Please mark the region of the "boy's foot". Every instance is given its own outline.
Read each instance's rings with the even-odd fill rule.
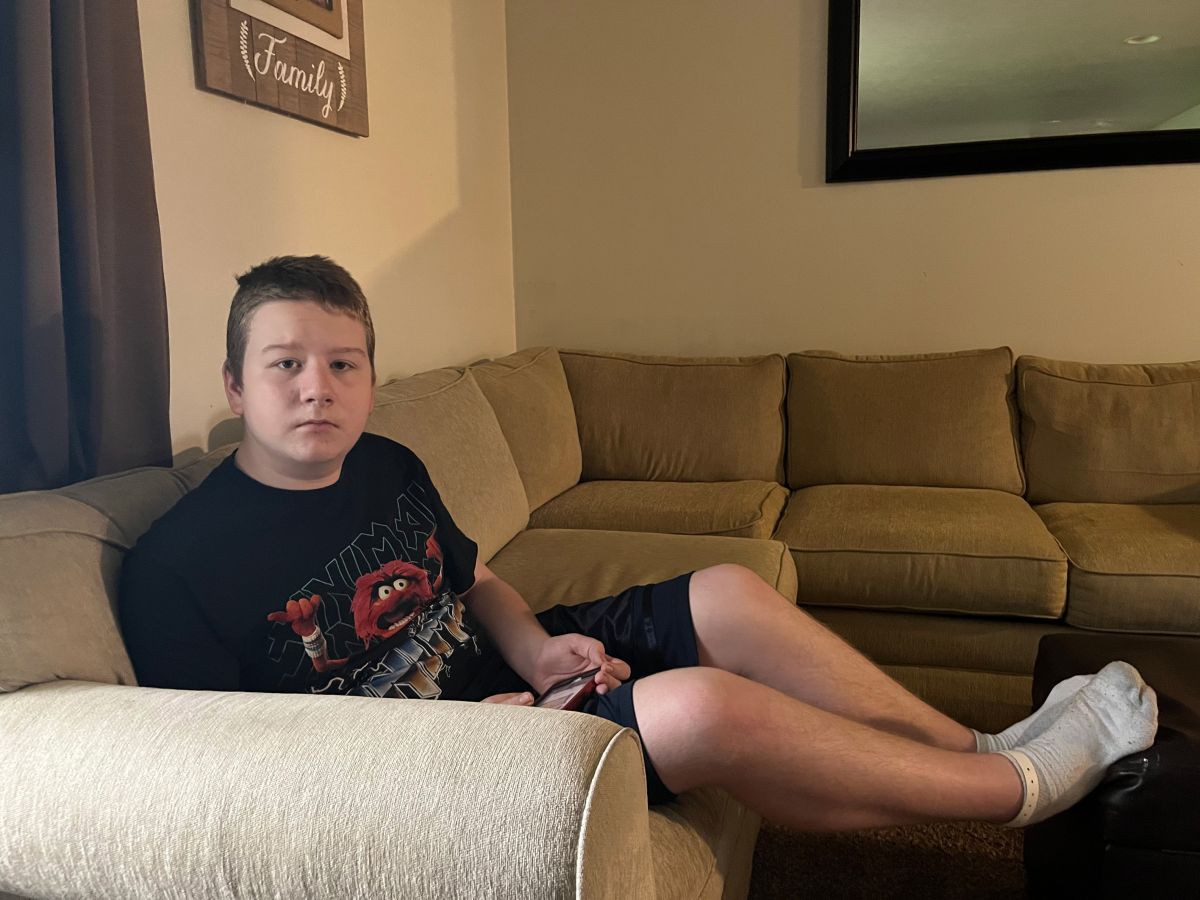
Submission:
[[[1062,712],[1068,700],[1094,677],[1093,675],[1080,675],[1063,680],[1052,689],[1043,705],[1034,713],[997,734],[990,734],[974,731],[978,752],[997,752],[1003,750],[1010,750],[1036,737],[1045,731]]]
[[[1007,826],[1020,827],[1046,819],[1072,806],[1097,786],[1112,763],[1127,755],[1145,750],[1153,744],[1158,718],[1156,695],[1133,666],[1123,662],[1112,662],[1104,668],[1065,702],[1065,708],[1043,733],[1014,749],[1000,751],[1017,769],[1024,781],[1024,799],[1021,810]]]

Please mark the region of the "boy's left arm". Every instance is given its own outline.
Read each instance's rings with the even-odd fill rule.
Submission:
[[[516,590],[493,572],[482,561],[476,560],[474,585],[461,596],[511,668],[540,693],[559,681],[591,668],[600,667],[596,680],[599,694],[615,688],[631,674],[626,662],[607,655],[602,642],[580,634],[570,634],[550,637],[528,605]]]

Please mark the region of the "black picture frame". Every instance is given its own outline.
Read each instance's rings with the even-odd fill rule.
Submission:
[[[1189,129],[1026,138],[860,150],[855,148],[860,0],[829,0],[826,162],[826,183],[1105,166],[1200,162],[1200,129]]]

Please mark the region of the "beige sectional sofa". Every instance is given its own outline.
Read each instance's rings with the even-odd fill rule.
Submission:
[[[997,727],[1027,710],[1033,657],[1041,634],[1078,627],[1200,635],[1200,366],[1095,366],[1013,357],[1008,349],[888,359],[818,353],[713,359],[656,358],[536,348],[466,368],[437,370],[381,385],[369,428],[405,442],[424,458],[449,508],[494,569],[540,610],[721,562],[745,564],[933,702],[979,728]],[[26,896],[425,896],[744,897],[759,819],[720,791],[698,791],[646,812],[639,748],[632,733],[580,714],[458,703],[385,703],[363,698],[169,691],[137,687],[115,623],[114,587],[123,555],[149,526],[230,451],[227,447],[180,469],[140,469],[52,491],[0,496],[0,614],[0,889]]]

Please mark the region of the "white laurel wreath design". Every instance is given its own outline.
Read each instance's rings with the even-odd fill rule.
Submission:
[[[255,78],[250,62],[248,48],[249,25],[247,20],[243,19],[240,26],[239,33],[240,52],[246,71],[253,82]]]
[[[347,97],[347,88],[346,75],[342,63],[338,62],[337,66],[339,74],[340,84],[340,100],[338,108],[339,113],[343,107]]]

